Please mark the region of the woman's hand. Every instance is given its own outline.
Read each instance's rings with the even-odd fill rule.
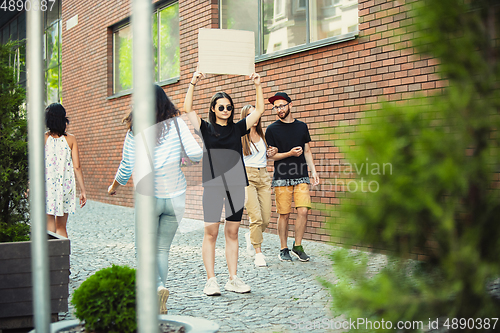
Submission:
[[[85,193],[80,193],[79,199],[80,201],[80,208],[83,208],[85,205],[87,201],[87,198]]]
[[[251,79],[256,86],[262,85],[261,84],[261,78],[259,74],[257,73],[252,73],[250,76],[250,81]]]
[[[196,85],[201,79],[205,77],[205,74],[201,72],[197,71],[193,73],[193,77],[190,83],[192,85]]]
[[[116,195],[116,190],[119,185],[119,184],[115,179],[112,184],[108,187],[108,194],[112,196],[115,195]]]
[[[267,150],[267,157],[270,158],[274,156],[278,151],[279,150],[275,147],[271,146],[269,146]]]

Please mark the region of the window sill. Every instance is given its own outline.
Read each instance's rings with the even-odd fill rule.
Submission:
[[[119,92],[107,97],[106,99],[109,100],[116,99],[124,96],[131,95],[133,91],[134,90],[130,89],[128,90],[127,90]]]
[[[286,56],[303,52],[309,50],[329,45],[343,42],[355,39],[359,35],[359,31],[355,31],[349,33],[338,36],[332,37],[311,43],[297,46],[283,50],[271,53],[258,56],[255,57],[255,62],[257,63]]]
[[[130,95],[133,93],[133,89],[127,89],[129,90],[122,91],[114,94],[106,98],[108,100],[110,100],[120,98],[125,96]],[[156,82],[154,83],[158,85],[161,87],[179,82],[180,78],[181,77],[175,77],[170,79],[158,82]]]

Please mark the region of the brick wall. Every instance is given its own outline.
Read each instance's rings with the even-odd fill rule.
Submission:
[[[443,84],[435,73],[437,62],[415,55],[408,40],[412,37],[411,22],[405,1],[381,0],[359,0],[359,37],[355,40],[331,45],[275,59],[257,63],[256,70],[263,78],[264,95],[266,99],[278,91],[285,91],[292,97],[294,117],[307,123],[312,137],[311,149],[322,182],[338,175],[339,168],[332,168],[333,164],[342,165],[344,156],[335,143],[336,138],[328,129],[349,123],[354,131],[364,114],[376,110],[382,100],[396,101],[413,97],[417,92],[431,93],[442,88]],[[63,2],[63,100],[71,122],[69,130],[76,135],[80,146],[83,169],[89,199],[120,205],[133,206],[133,195],[131,181],[114,197],[107,196],[107,188],[111,183],[120,161],[123,142],[126,131],[120,120],[130,111],[131,95],[109,100],[111,48],[109,27],[130,15],[128,2],[104,2],[98,4],[68,0]],[[199,28],[218,28],[218,0],[179,0],[181,55],[181,76],[179,82],[163,87],[178,107],[182,107],[183,99],[197,61],[197,36]],[[254,87],[246,77],[209,75],[196,86],[194,108],[202,115],[206,117],[211,96],[218,91],[224,91],[232,95],[237,112],[247,103],[255,103]],[[201,165],[187,168],[188,187],[185,217],[202,219],[201,189]],[[326,229],[326,213],[318,209],[312,209],[304,238],[325,241],[329,240]],[[335,191],[324,186],[311,190],[312,202],[324,205],[339,205],[344,194],[342,190]],[[263,118],[264,128],[277,119],[268,103]],[[79,25],[69,31],[65,30],[65,22],[75,14],[79,14]],[[277,215],[274,206],[269,231],[276,233]],[[292,212],[291,223],[296,219]],[[271,162],[268,169],[272,172]]]

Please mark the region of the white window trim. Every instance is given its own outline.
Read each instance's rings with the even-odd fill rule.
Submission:
[[[274,0],[273,16],[275,21],[285,17],[285,5],[284,0]],[[277,3],[279,3],[281,8],[281,11],[279,12],[275,9],[280,7],[276,6]]]

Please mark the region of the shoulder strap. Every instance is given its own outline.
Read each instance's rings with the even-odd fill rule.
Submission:
[[[182,151],[187,155],[185,152],[184,146],[182,142],[182,139],[180,133],[180,129],[177,122],[177,117],[174,117],[174,122],[179,138]]]

